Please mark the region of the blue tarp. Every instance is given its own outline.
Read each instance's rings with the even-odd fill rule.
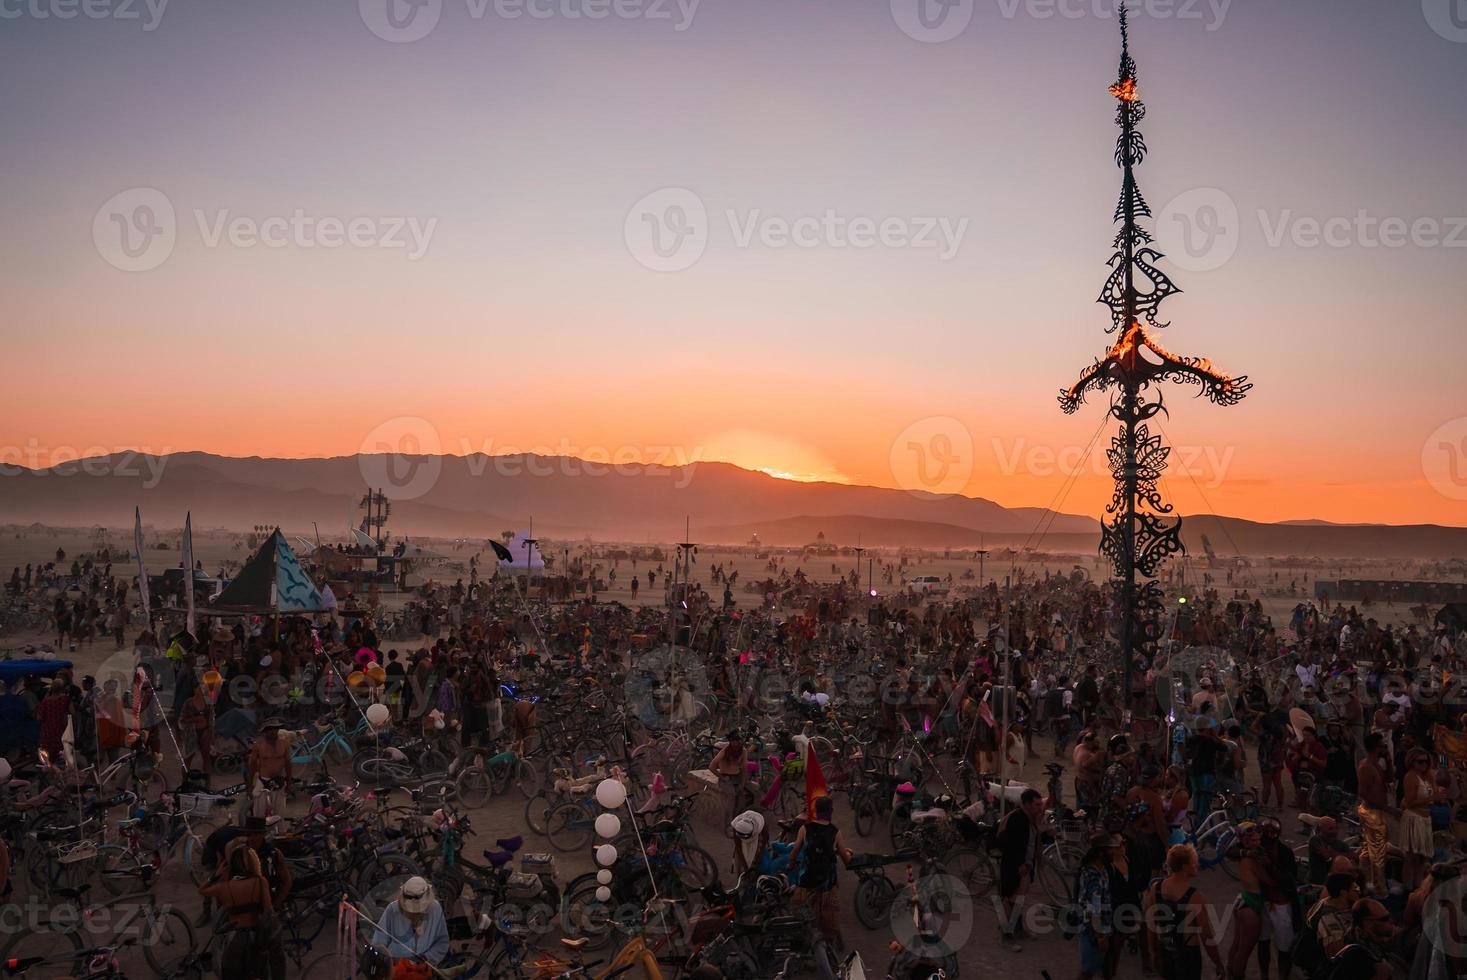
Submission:
[[[0,661],[0,680],[8,684],[31,675],[50,676],[63,669],[72,668],[72,662],[67,660],[17,659]]]

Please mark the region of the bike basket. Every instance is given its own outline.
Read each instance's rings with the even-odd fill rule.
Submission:
[[[555,875],[556,868],[554,856],[546,853],[526,853],[521,855],[521,871],[530,874],[544,874]]]
[[[180,812],[191,816],[202,817],[210,817],[217,798],[208,794],[193,794],[185,793],[178,796],[178,804]]]

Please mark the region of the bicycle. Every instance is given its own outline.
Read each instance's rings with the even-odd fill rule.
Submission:
[[[38,980],[127,980],[118,961],[118,953],[123,949],[137,944],[136,937],[131,937],[116,945],[83,948],[77,939],[75,948],[56,953],[50,952],[37,954],[29,947],[29,940],[39,933],[21,933],[1,952],[4,973],[9,976],[23,976]],[[22,945],[28,955],[20,955]],[[49,933],[53,936],[68,935],[63,933]]]

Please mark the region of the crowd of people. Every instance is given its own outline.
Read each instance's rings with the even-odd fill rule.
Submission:
[[[184,765],[210,777],[221,740],[249,741],[246,782],[291,778],[289,745],[277,734],[328,711],[381,702],[396,726],[453,731],[464,746],[523,745],[536,725],[532,691],[559,667],[622,685],[647,652],[672,642],[684,652],[679,682],[715,726],[756,717],[776,688],[808,707],[844,706],[877,755],[915,732],[931,771],[945,783],[955,767],[1002,780],[1053,757],[1069,765],[1074,808],[1087,846],[1069,870],[1080,978],[1121,976],[1138,965],[1175,980],[1200,977],[1208,963],[1227,978],[1261,977],[1384,978],[1398,962],[1417,980],[1463,976],[1460,866],[1467,835],[1462,683],[1467,636],[1381,624],[1348,606],[1299,602],[1286,625],[1274,625],[1259,599],[1206,587],[1152,613],[1132,663],[1119,663],[1112,592],[1086,575],[1025,571],[934,600],[910,593],[872,598],[853,574],[828,583],[779,567],[753,610],[729,601],[736,574],[714,562],[707,581],[726,595],[720,604],[698,585],[666,608],[584,600],[549,602],[529,598],[509,576],[439,587],[432,602],[447,613],[416,640],[387,640],[374,607],[322,616],[219,620],[195,636],[148,628],[135,637],[145,679],[31,677],[0,696],[0,720],[35,733],[12,752],[74,753],[105,764],[135,736],[165,755],[173,738]],[[999,824],[1000,944],[1021,951],[1027,939],[1023,915],[1062,801],[1029,788]],[[201,890],[254,935],[286,893],[262,823],[240,822],[210,848],[218,870]],[[851,859],[850,844],[826,802],[798,832],[793,852],[818,855],[800,874],[822,931],[839,942],[837,858]],[[393,958],[438,957],[448,939],[424,881],[413,879],[380,922]],[[107,564],[71,568],[85,598],[56,606],[58,638],[89,639],[79,624],[129,604],[128,583]],[[730,781],[743,780],[747,759],[736,740],[699,764]],[[1236,877],[1240,893],[1224,921],[1210,914],[1231,887],[1208,873],[1222,862]],[[1284,822],[1297,815],[1309,833],[1302,858],[1284,839]],[[720,813],[731,826],[744,815],[736,792]],[[668,584],[668,570],[648,566],[633,578]],[[1226,815],[1228,835],[1204,835],[1218,812]],[[30,567],[16,581],[30,588]]]

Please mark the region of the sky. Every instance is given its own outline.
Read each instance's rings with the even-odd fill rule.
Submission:
[[[1104,398],[1066,417],[1055,398],[1109,343],[1100,292],[1115,231],[1114,82],[1119,45],[1112,0],[770,0],[253,0],[0,0],[0,169],[0,320],[6,355],[0,462],[32,465],[126,448],[297,457],[372,451],[538,452],[669,462],[721,459],[789,478],[897,486],[1096,514],[1109,496]],[[1270,520],[1467,524],[1467,98],[1467,5],[1454,0],[1150,0],[1132,14],[1149,153],[1138,174],[1166,271],[1185,292],[1165,304],[1163,343],[1254,381],[1246,401],[1224,410],[1172,385],[1160,428],[1175,449],[1163,490],[1181,511]]]

